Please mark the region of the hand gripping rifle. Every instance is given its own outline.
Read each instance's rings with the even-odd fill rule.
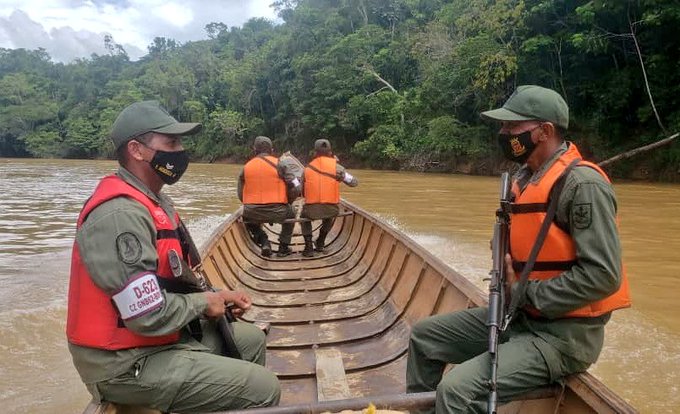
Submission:
[[[216,291],[205,276],[201,267],[200,255],[184,223],[180,220],[177,231],[178,231],[181,246],[184,253],[188,259],[188,264],[176,254],[170,256],[170,265],[175,276],[182,279],[181,281],[190,286],[193,292]],[[233,328],[230,323],[236,320],[228,307],[225,315],[221,316],[217,318],[217,328],[222,340],[222,355],[232,358],[243,359],[235,343]]]
[[[488,414],[496,414],[498,396],[497,392],[498,346],[501,333],[504,329],[505,310],[505,286],[506,280],[505,257],[509,249],[509,232],[511,193],[511,183],[509,173],[505,172],[501,175],[500,198],[500,206],[496,213],[492,243],[492,258],[493,266],[490,272],[489,295],[487,324],[489,331],[488,351],[491,357],[491,369],[489,383]]]

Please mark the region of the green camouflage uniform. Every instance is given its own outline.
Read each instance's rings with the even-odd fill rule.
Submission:
[[[616,219],[616,199],[612,187],[598,172],[588,167],[577,167],[569,174],[559,201],[555,220],[561,228],[568,229],[576,245],[577,264],[557,277],[543,281],[529,281],[521,306],[527,303],[538,310],[544,318],[533,318],[521,311],[505,333],[499,346],[498,385],[499,401],[560,380],[568,374],[585,371],[597,358],[603,346],[604,326],[610,318],[610,314],[589,318],[558,318],[566,313],[614,293],[621,283],[621,254]],[[411,335],[407,367],[407,390],[412,393],[437,390],[436,413],[485,413],[487,408],[488,382],[491,363],[488,348],[487,308],[476,308],[458,312],[430,317],[416,324]],[[535,174],[525,167],[515,177],[523,190],[528,183],[540,180],[544,173],[567,148],[566,142]],[[591,203],[591,224],[585,228],[574,225],[572,204]],[[446,363],[458,364],[442,377]]]
[[[205,412],[275,405],[279,401],[280,390],[277,378],[265,367],[265,336],[257,327],[241,322],[234,322],[234,339],[244,360],[227,358],[217,354],[221,344],[213,322],[202,320],[204,336],[202,342],[195,341],[183,328],[191,321],[201,316],[208,306],[204,293],[178,294],[164,291],[165,305],[159,310],[124,322],[127,328],[138,334],[146,336],[159,336],[182,330],[181,340],[176,344],[135,348],[112,351],[69,344],[74,364],[87,388],[97,401],[103,400],[117,403],[146,406],[168,412]],[[76,234],[80,254],[94,283],[106,292],[113,293],[121,289],[130,277],[145,271],[155,272],[157,263],[156,232],[153,220],[146,208],[132,199],[120,197],[101,204],[93,210]],[[169,198],[162,194],[155,194],[130,172],[121,167],[117,173],[119,177],[145,194],[164,209],[172,220],[175,216],[175,211]],[[117,250],[116,239],[122,233],[129,233],[138,239],[141,252],[130,252],[137,260],[125,260]]]

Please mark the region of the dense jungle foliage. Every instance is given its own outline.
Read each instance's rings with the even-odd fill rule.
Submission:
[[[204,123],[204,132],[186,143],[195,159],[243,161],[249,154],[251,140],[259,134],[272,137],[278,150],[291,150],[304,158],[316,138],[329,137],[344,163],[368,167],[494,173],[500,157],[495,142],[495,126],[481,121],[479,112],[500,105],[518,84],[537,84],[559,90],[572,109],[570,136],[596,161],[680,131],[680,0],[281,0],[274,3],[280,18],[279,23],[255,18],[236,28],[217,22],[206,25],[206,40],[182,44],[172,39],[156,37],[143,58],[134,63],[112,38],[106,38],[107,53],[69,63],[53,63],[44,50],[0,49],[0,156],[94,158],[113,156],[107,135],[118,112],[132,101],[157,98],[177,119]],[[680,175],[680,143],[616,165],[616,175],[676,180]]]

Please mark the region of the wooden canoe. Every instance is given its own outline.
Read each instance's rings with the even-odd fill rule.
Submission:
[[[281,406],[249,411],[249,413],[315,413],[362,409],[373,403],[380,408],[411,410],[433,405],[434,393],[405,394],[405,368],[410,329],[415,322],[428,316],[487,304],[487,294],[402,233],[353,204],[343,201],[343,214],[338,217],[328,238],[326,250],[310,258],[301,256],[302,240],[297,231],[291,247],[297,252],[285,258],[259,256],[259,249],[248,236],[238,211],[221,224],[202,248],[203,269],[215,287],[245,290],[252,298],[254,307],[243,317],[250,322],[269,322],[270,328],[267,339],[267,365],[280,379],[282,390]],[[569,377],[564,388],[556,386],[538,390],[501,406],[499,413],[636,413],[635,409],[587,372]],[[267,227],[274,246],[277,240],[275,227]],[[100,407],[89,412],[113,413]]]

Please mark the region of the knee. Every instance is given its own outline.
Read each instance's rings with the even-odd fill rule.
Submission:
[[[440,408],[444,408],[444,412],[476,412],[480,403],[488,392],[488,386],[486,380],[480,375],[473,375],[463,372],[456,372],[455,368],[450,372],[444,376],[438,385],[436,391],[436,400],[437,412],[440,412]]]
[[[467,408],[470,407],[474,399],[468,390],[466,389],[464,380],[458,376],[446,375],[437,386],[436,391],[436,404],[437,412],[467,412]]]
[[[254,362],[261,365],[264,365],[264,361],[266,348],[266,338],[264,332],[254,325],[247,323],[237,322],[233,325],[235,329],[234,334],[237,346],[241,352],[243,359],[250,362]]]
[[[426,318],[417,322],[412,328],[410,338],[411,343],[417,342],[422,339],[428,336],[431,328],[430,318]]]
[[[277,377],[270,371],[262,367],[259,368],[263,371],[258,376],[256,383],[257,390],[257,394],[259,397],[259,401],[256,401],[256,407],[266,407],[278,405],[281,393],[280,384]]]

